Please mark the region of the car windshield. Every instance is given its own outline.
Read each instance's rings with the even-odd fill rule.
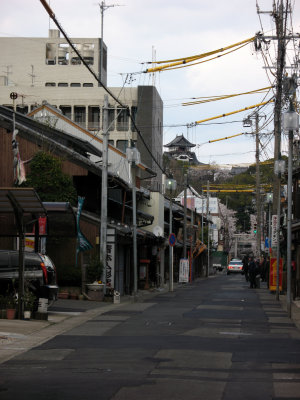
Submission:
[[[232,265],[233,264],[238,265],[242,265],[242,261],[231,261],[230,264]]]

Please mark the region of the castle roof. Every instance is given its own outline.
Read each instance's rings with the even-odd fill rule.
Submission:
[[[166,147],[170,148],[173,147],[182,147],[191,148],[196,146],[197,145],[193,144],[186,139],[183,135],[183,134],[179,136],[175,136],[177,137],[169,143],[163,146]]]

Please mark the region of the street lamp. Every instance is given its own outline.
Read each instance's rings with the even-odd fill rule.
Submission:
[[[167,179],[166,184],[166,188],[169,192],[170,196],[169,215],[169,238],[172,233],[172,228],[172,192],[176,190],[177,184],[176,180],[175,180],[171,177]],[[174,247],[169,244],[169,291],[172,292],[173,290],[173,248]]]
[[[137,294],[137,233],[136,210],[136,166],[140,161],[140,154],[137,148],[135,146],[133,141],[131,147],[126,149],[126,157],[128,161],[131,165],[132,196],[133,224],[133,262],[134,266],[133,270],[134,276],[134,299]]]
[[[288,316],[291,317],[291,241],[292,243],[291,236],[292,228],[291,224],[292,220],[292,173],[293,151],[293,131],[299,129],[299,116],[293,109],[293,105],[291,101],[290,110],[283,114],[283,126],[285,131],[288,131],[289,135],[288,168],[288,204],[287,227],[287,306]]]

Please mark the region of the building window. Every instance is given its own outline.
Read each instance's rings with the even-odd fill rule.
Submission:
[[[56,44],[52,43],[46,43],[46,64],[49,65],[55,65],[56,63]]]
[[[131,109],[131,113],[133,121],[136,123],[137,109],[137,107],[136,106],[132,106]],[[131,131],[134,132],[135,132],[135,128],[133,123],[131,120]]]
[[[58,85],[58,87],[68,87],[68,83],[64,82],[59,82]]]
[[[114,140],[108,140],[108,144],[112,145],[113,147],[114,145]]]
[[[79,83],[71,83],[70,86],[73,87],[81,87],[81,84]]]
[[[85,128],[86,116],[86,108],[83,106],[74,106],[74,122],[75,122],[79,125]]]
[[[128,146],[128,140],[117,140],[117,148],[123,152],[126,153],[126,150]]]
[[[58,64],[61,65],[65,65],[69,64],[69,45],[65,43],[62,43],[58,45]]]
[[[72,111],[71,106],[61,106],[59,107],[63,115],[70,119],[71,119],[72,115]]]
[[[112,106],[109,106],[108,113],[108,121],[109,131],[111,131],[115,130],[115,109],[113,108],[109,108]],[[102,112],[102,127],[103,125],[103,118],[104,114]]]
[[[16,111],[25,115],[26,114],[28,113],[28,106],[25,106],[19,105],[16,107]]]
[[[88,65],[93,65],[94,63],[94,44],[84,44],[82,54],[83,58]]]
[[[88,130],[99,130],[100,128],[100,107],[94,106],[89,106],[88,109]]]
[[[93,87],[93,83],[83,83],[83,87]]]
[[[118,115],[117,120],[117,130],[120,131],[128,131],[129,127],[129,119],[128,112],[127,110],[123,110],[118,108],[117,111]]]
[[[81,63],[81,61],[77,54],[72,50],[71,55],[71,64],[74,65],[80,65]],[[74,44],[74,46],[78,51],[81,55],[82,48],[82,44]]]
[[[56,86],[56,83],[54,82],[46,82],[45,85],[47,87],[52,87]]]

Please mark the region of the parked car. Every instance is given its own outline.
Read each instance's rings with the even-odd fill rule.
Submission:
[[[229,263],[227,267],[227,275],[229,275],[231,273],[243,273],[243,264],[242,260],[238,259],[232,259]]]
[[[24,274],[24,278],[29,286],[31,291],[35,294],[37,298],[47,298],[50,305],[50,303],[57,299],[58,289],[56,274],[56,269],[54,264],[48,256],[33,252],[24,252],[24,259],[25,263]],[[1,294],[5,294],[7,288],[12,286],[12,282],[18,280],[19,276],[19,252],[10,250],[0,250],[0,290]]]

